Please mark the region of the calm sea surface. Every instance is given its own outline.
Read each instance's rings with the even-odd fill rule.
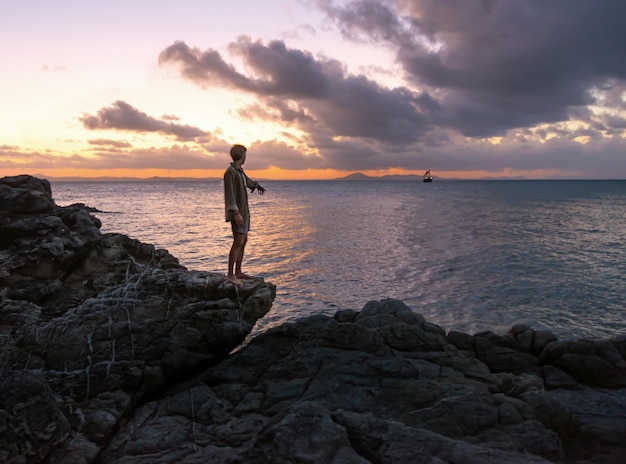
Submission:
[[[269,314],[258,324],[257,331],[310,314],[333,314],[339,309],[361,309],[367,301],[396,297],[445,329],[473,333],[488,329],[501,334],[518,322],[552,330],[559,338],[588,337],[602,338],[626,333],[626,181],[436,181],[431,184],[409,181],[265,181],[266,195],[251,194],[252,225],[243,270],[277,284],[277,297]],[[222,181],[206,182],[164,182],[52,183],[53,197],[59,206],[79,202],[98,208],[103,232],[119,232],[169,251],[187,268],[225,273],[231,240],[230,226],[224,221]]]

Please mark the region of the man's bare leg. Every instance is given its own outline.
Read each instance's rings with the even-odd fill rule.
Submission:
[[[247,241],[247,234],[235,233],[233,243],[229,255],[227,280],[238,286],[242,286],[243,282],[239,278],[239,276],[243,276],[241,269],[244,252]]]

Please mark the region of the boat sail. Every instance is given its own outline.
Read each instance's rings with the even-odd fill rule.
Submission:
[[[433,180],[433,178],[431,174],[431,170],[430,169],[426,171],[423,177],[423,182],[432,182]]]

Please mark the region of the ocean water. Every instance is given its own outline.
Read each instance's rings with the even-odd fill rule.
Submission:
[[[266,195],[250,194],[252,226],[244,260],[244,271],[277,284],[277,297],[269,314],[256,327],[255,332],[311,314],[333,314],[340,309],[361,309],[368,301],[396,297],[447,331],[458,330],[469,333],[491,330],[500,334],[519,323],[552,330],[560,339],[589,337],[598,339],[626,333],[626,181],[436,181],[432,183],[376,180],[372,181],[266,181]],[[59,206],[79,202],[99,209],[103,232],[119,232],[169,251],[187,268],[225,273],[232,238],[229,224],[224,221],[223,188],[221,181],[169,182],[52,183],[53,197]]]

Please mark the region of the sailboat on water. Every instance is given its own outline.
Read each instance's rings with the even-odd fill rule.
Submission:
[[[423,182],[432,182],[433,180],[433,178],[431,174],[431,170],[430,169],[426,171],[423,177]]]

